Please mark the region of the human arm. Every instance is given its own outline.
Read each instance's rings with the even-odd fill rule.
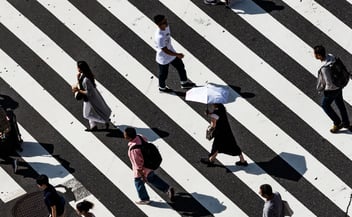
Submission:
[[[337,87],[335,87],[337,86],[333,84],[332,78],[331,74],[332,76],[331,68],[327,66],[323,66],[321,69],[322,81],[323,79],[322,83],[324,83],[325,90],[334,90],[339,88]]]
[[[74,86],[73,85],[72,90],[73,93],[78,92],[82,94],[87,95],[87,91],[86,90],[82,90],[77,87],[79,86]]]
[[[175,56],[180,59],[181,59],[185,56],[181,53],[177,53],[170,50],[166,47],[164,47],[163,46],[162,51],[171,56]]]
[[[316,88],[319,92],[323,91],[325,88],[325,79],[323,79],[323,75],[321,69],[320,69],[318,73],[317,83]]]
[[[133,170],[137,171],[138,176],[142,178],[143,181],[146,182],[146,171],[144,171],[144,166],[143,168],[144,162],[144,161],[141,149],[139,148],[133,148],[135,149],[130,149],[130,160],[132,164]]]
[[[51,217],[57,217],[56,205],[54,205],[50,207],[51,209]]]
[[[216,114],[212,112],[209,112],[208,108],[205,112],[205,113],[208,117],[209,115],[211,119],[210,120],[210,124],[212,128],[215,128],[216,126],[217,121],[219,118],[220,117]]]

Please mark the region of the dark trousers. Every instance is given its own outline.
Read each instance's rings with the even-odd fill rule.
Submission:
[[[168,74],[169,66],[170,64],[175,67],[179,75],[181,81],[185,82],[187,81],[187,77],[185,67],[183,62],[182,59],[180,59],[176,57],[173,61],[168,64],[164,65],[158,64],[159,68],[159,87],[164,88],[166,85],[165,81],[166,81]]]
[[[330,118],[336,126],[340,125],[341,123],[345,125],[349,125],[349,120],[342,94],[342,88],[340,88],[340,89],[328,91],[324,91],[324,96],[322,102],[322,107],[325,112]],[[342,121],[331,106],[332,102],[336,102],[335,103],[339,110],[341,115]]]

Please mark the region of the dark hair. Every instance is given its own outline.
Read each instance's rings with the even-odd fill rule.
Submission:
[[[260,186],[260,187],[262,194],[264,194],[268,196],[271,196],[273,194],[272,189],[272,187],[268,184],[264,184]]]
[[[319,55],[325,58],[326,54],[325,48],[321,45],[318,45],[314,47],[314,53],[317,55]]]
[[[155,24],[159,25],[161,21],[162,21],[166,18],[165,17],[164,15],[157,14],[159,15],[155,15],[154,18],[154,20]]]
[[[44,185],[49,185],[49,181],[48,176],[47,176],[43,174],[39,175],[36,179],[36,183],[41,186]]]
[[[91,209],[93,208],[94,204],[91,202],[84,200],[81,202],[80,202],[76,205],[76,209],[80,212],[87,212]]]
[[[94,75],[91,70],[88,64],[84,61],[79,61],[77,62],[77,66],[80,70],[82,74],[86,77],[93,83],[94,87],[96,87],[94,76]]]
[[[127,127],[125,130],[126,135],[131,139],[133,139],[137,136],[135,128],[131,127]]]

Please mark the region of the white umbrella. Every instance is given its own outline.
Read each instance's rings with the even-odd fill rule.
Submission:
[[[229,92],[228,87],[221,86],[217,86],[213,84],[208,83],[206,86],[197,87],[193,87],[193,88],[186,92],[186,97],[185,99],[189,101],[193,101],[202,103],[207,104],[221,103],[223,104],[228,102],[228,100]]]

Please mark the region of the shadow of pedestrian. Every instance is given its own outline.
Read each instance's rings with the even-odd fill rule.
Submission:
[[[61,193],[61,196],[62,194],[66,201],[67,202],[73,201],[77,201],[77,200],[73,192],[72,188],[70,188],[62,184],[60,184],[55,186],[54,186],[57,191]],[[64,189],[64,191],[60,189],[60,188]]]
[[[108,132],[106,135],[108,137],[123,138],[124,138],[123,132],[119,129],[115,128],[116,129],[107,129],[103,131]]]
[[[50,155],[50,152],[53,153],[53,144],[29,142],[23,141],[23,151],[20,153],[22,158],[33,159],[36,157],[47,158],[54,157],[60,164],[54,165],[48,163],[36,162],[28,162],[30,163],[24,162],[21,158],[18,162],[18,166],[17,174],[22,175],[28,177],[36,178],[37,176],[36,172],[33,173],[32,170],[37,171],[42,171],[42,173],[47,175],[50,178],[60,178],[65,177],[71,173],[75,172],[75,169],[70,167],[70,163],[66,160],[60,157],[60,155]],[[43,146],[46,148],[39,147],[37,146]],[[26,169],[21,168],[26,166]]]
[[[208,216],[212,216],[212,214],[193,197],[193,194],[178,192],[180,193],[176,193],[174,199],[174,203],[170,205],[174,208],[173,209],[180,213],[183,216],[201,216],[203,217]],[[209,199],[207,196],[203,195],[202,199]],[[197,197],[200,194],[195,193]]]
[[[270,1],[256,0],[251,1],[247,0],[237,0],[232,2],[234,3],[230,3],[230,8],[235,9],[237,14],[262,14],[269,13],[273,11],[283,10],[286,7],[279,5],[278,5],[274,2]]]
[[[285,7],[281,5],[277,5],[275,2],[269,1],[257,0],[253,0],[254,2],[267,12],[269,13],[273,11],[279,10],[283,10]]]

